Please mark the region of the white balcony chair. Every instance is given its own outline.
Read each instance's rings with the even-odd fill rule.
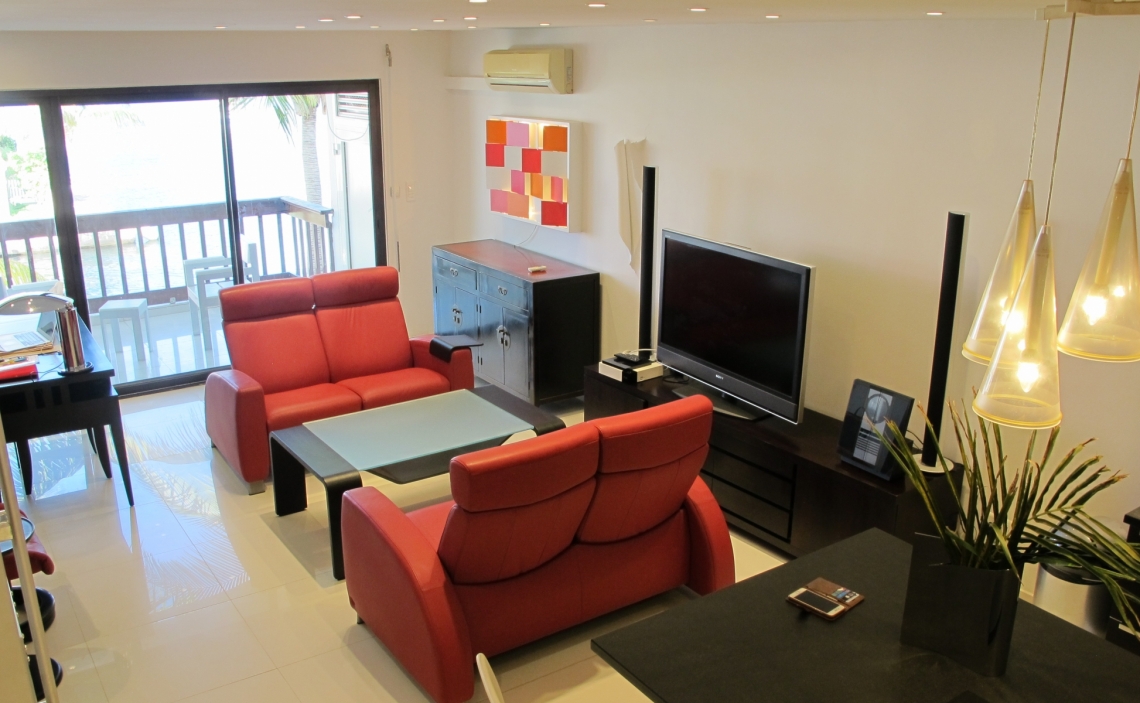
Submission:
[[[483,653],[476,654],[476,662],[479,674],[489,701],[492,703],[505,703],[505,701],[499,683],[487,658]]]
[[[230,257],[219,256],[184,260],[183,265],[188,299],[191,309],[191,319],[192,335],[203,337],[203,345],[206,350],[212,350],[212,336],[210,332],[209,308],[219,306],[218,292],[225,286],[225,282],[233,280],[232,262]],[[248,243],[247,254],[244,262],[245,278],[247,282],[257,282],[260,278],[257,262],[257,243]]]

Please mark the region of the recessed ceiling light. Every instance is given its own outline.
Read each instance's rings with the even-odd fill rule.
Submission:
[[[593,8],[605,8],[607,4],[603,3],[590,3],[589,2],[588,7]]]
[[[695,8],[691,8],[691,12],[706,12],[708,8],[693,7]]]
[[[944,12],[938,11],[934,11],[925,13],[929,16],[942,16]]]
[[[294,28],[299,29],[304,29],[306,28],[305,25],[298,25]]]
[[[379,29],[379,26],[377,25],[373,25],[369,27],[373,29]]]
[[[222,25],[217,25],[219,26],[215,26],[215,29],[220,29],[218,30],[225,29],[226,29],[226,26]]]
[[[361,15],[346,15],[345,18],[351,20],[357,20],[361,19]]]
[[[433,22],[436,23],[441,23],[445,22],[445,19],[433,19]]]
[[[550,26],[550,23],[540,23],[539,26],[543,27]]]
[[[410,31],[418,31],[418,28],[411,28]]]
[[[469,2],[474,3],[485,3],[489,0],[469,0]]]
[[[321,22],[331,22],[335,21],[331,18],[322,18],[317,21]]]
[[[467,27],[469,29],[477,29],[477,27],[472,25]]]
[[[645,19],[644,22],[651,23],[653,23],[657,21],[656,19]]]
[[[765,15],[766,19],[779,19],[780,16],[778,15]]]
[[[472,16],[462,18],[466,21],[475,21],[479,18]]]

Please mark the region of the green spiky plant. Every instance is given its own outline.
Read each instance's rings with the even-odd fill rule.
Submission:
[[[1082,568],[1104,583],[1116,607],[1133,630],[1140,633],[1140,558],[1139,545],[1131,544],[1084,510],[1089,499],[1124,479],[1125,475],[1111,471],[1101,461],[1103,457],[1078,458],[1093,439],[1076,445],[1057,461],[1055,457],[1059,428],[1052,428],[1040,457],[1034,457],[1039,432],[1031,434],[1024,459],[1014,468],[1004,452],[1001,427],[979,417],[973,424],[951,403],[949,407],[962,465],[962,492],[953,515],[944,515],[935,500],[925,474],[909,450],[902,429],[890,422],[887,431],[892,441],[883,441],[918,491],[931,516],[951,565],[994,570],[1010,569],[1020,577],[1024,566],[1031,563]],[[940,446],[936,446],[940,465],[949,480],[953,467]]]

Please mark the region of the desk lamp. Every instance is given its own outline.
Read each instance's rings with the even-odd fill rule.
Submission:
[[[42,618],[35,595],[36,591],[26,540],[22,526],[12,471],[7,451],[0,451],[0,496],[3,500],[9,521],[13,525],[12,534],[13,550],[20,582],[25,598],[26,611],[35,649],[41,684],[47,703],[59,703],[51,657],[48,655]],[[58,327],[67,372],[77,372],[89,369],[84,359],[76,311],[70,298],[53,294],[16,294],[0,300],[0,315],[30,314],[57,311],[59,322]],[[6,446],[2,423],[0,423],[0,449]]]
[[[56,311],[58,318],[57,326],[65,367],[60,373],[70,374],[84,372],[93,368],[85,361],[77,312],[71,298],[53,293],[39,294],[24,293],[12,295],[0,300],[0,315],[10,315],[33,314]]]

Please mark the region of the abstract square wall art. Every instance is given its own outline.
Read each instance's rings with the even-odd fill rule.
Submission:
[[[538,225],[563,231],[572,231],[577,192],[571,179],[571,155],[574,148],[574,123],[556,121],[507,117],[492,117],[486,120],[485,164],[492,211]]]

